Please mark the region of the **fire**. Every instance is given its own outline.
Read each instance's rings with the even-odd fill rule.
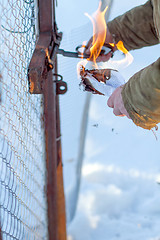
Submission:
[[[80,51],[81,55],[81,59],[83,59],[84,51],[85,47],[87,43],[87,41],[83,41],[83,43],[82,43]]]
[[[113,43],[108,43],[113,47],[116,45]]]
[[[93,36],[92,47],[90,49],[90,56],[88,60],[88,61],[93,60],[91,61],[96,62],[96,60],[98,57],[104,44],[106,36],[107,28],[105,18],[105,14],[108,8],[108,5],[103,12],[102,10],[101,12],[101,8],[102,2],[100,1],[98,9],[94,14],[94,18],[93,18],[88,14],[86,13],[85,15],[89,17],[92,22],[93,26]]]
[[[116,45],[116,46],[118,50],[123,52],[125,54],[129,53],[128,52],[126,48],[124,46],[122,41],[119,41]]]
[[[126,67],[132,63],[133,61],[133,57],[124,46],[122,41],[119,41],[116,45],[117,49],[125,54],[125,58],[123,60],[119,61],[119,65],[122,66],[123,64],[125,68]]]
[[[121,60],[117,60],[115,61],[111,59],[105,63],[101,63],[101,66],[97,65],[96,60],[100,54],[103,46],[105,42],[107,31],[107,25],[105,19],[105,14],[108,8],[108,5],[103,12],[101,9],[102,2],[100,1],[97,11],[93,14],[92,18],[88,13],[84,13],[91,21],[93,25],[93,35],[92,46],[90,49],[90,55],[88,59],[80,61],[77,65],[77,71],[79,76],[80,70],[82,66],[90,65],[90,67],[95,69],[102,68],[109,68],[119,70],[119,69],[127,66],[132,63],[133,59],[132,55],[130,54],[124,46],[122,41],[119,41],[117,44],[113,43],[109,43],[113,48],[116,44],[117,49],[125,54],[125,58]],[[83,54],[82,57],[83,59]]]

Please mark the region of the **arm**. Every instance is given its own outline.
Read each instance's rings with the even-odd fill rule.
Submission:
[[[116,89],[110,97],[107,103],[109,107],[113,108],[113,113],[117,116],[126,116],[132,119],[135,124],[145,129],[150,129],[156,126],[156,124],[160,122],[160,57],[156,62],[143,69],[137,73],[132,77],[130,79],[126,84]]]
[[[153,18],[153,8],[151,2],[152,1],[147,1],[145,4],[134,8],[123,15],[116,18],[107,24],[108,27],[110,32],[115,35],[115,40],[116,44],[119,40],[122,40],[127,50],[139,49],[140,48],[147,46],[158,44],[159,42],[154,25]]]
[[[133,121],[137,125],[146,129],[150,129],[160,122],[160,57],[156,62],[145,68],[140,71],[130,78],[130,80],[124,85],[119,94],[112,94],[108,101],[108,105],[114,108],[114,112],[118,113],[117,115],[129,114],[129,116]],[[142,47],[157,44],[159,41],[155,29],[153,21],[153,9],[150,0],[147,3],[141,6],[135,8],[123,15],[115,19],[108,24],[109,30],[116,35],[116,41],[122,40],[125,46],[128,50],[137,49]],[[120,107],[115,103],[120,101]],[[127,114],[124,112],[127,111]]]
[[[160,122],[160,57],[157,61],[145,68],[140,71],[133,76],[131,78],[124,86],[122,92],[122,97],[124,104],[125,107],[129,115],[135,124],[146,129],[150,129],[154,127],[156,124]]]

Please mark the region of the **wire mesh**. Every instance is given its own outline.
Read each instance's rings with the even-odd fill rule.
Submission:
[[[76,66],[80,59],[69,58],[58,55],[58,60],[59,64],[58,67],[58,71],[63,77],[64,81],[66,81],[68,86],[68,92],[60,97],[60,105],[61,119],[64,119],[61,123],[62,135],[62,151],[64,167],[63,169],[64,175],[64,187],[66,199],[66,206],[67,222],[70,222],[73,216],[74,208],[76,200],[78,188],[77,187],[77,180],[78,176],[77,171],[77,162],[78,154],[80,146],[80,133],[85,130],[81,128],[83,114],[87,93],[82,90],[79,85],[80,82],[77,77],[77,71]],[[71,30],[68,34],[64,32],[62,41],[60,47],[68,51],[75,51],[75,48],[89,38],[87,37],[92,34],[92,27],[91,23],[87,23],[87,24],[77,28]]]
[[[1,91],[0,114],[0,218],[2,235],[2,239],[47,239],[47,210],[45,188],[46,183],[45,170],[44,133],[42,117],[43,111],[43,99],[41,95],[30,95],[28,91],[27,70],[35,45],[36,39],[36,5],[34,0],[0,0],[0,36],[0,59]]]
[[[63,152],[64,174],[64,182],[66,198],[66,206],[67,218],[68,224],[73,218],[75,213],[78,196],[80,182],[82,161],[83,161],[85,151],[85,141],[87,124],[89,112],[89,108],[91,100],[91,96],[84,92],[79,85],[80,81],[77,77],[77,70],[76,66],[80,59],[66,58],[60,55],[58,56],[59,64],[59,73],[63,75],[64,81],[66,81],[68,85],[68,91],[65,95],[60,98],[62,124],[62,148]],[[88,19],[88,23],[72,29],[73,23],[74,22],[70,21],[71,27],[70,25],[71,31],[70,32],[64,31],[63,38],[61,44],[61,48],[70,51],[75,51],[76,47],[82,44],[86,44],[89,39],[93,34],[92,23]],[[102,9],[111,4],[111,0],[102,1]],[[96,0],[92,5],[96,10]],[[61,19],[61,10],[59,13],[59,22]],[[96,122],[94,122],[92,126],[94,130]],[[78,23],[78,19],[76,18],[73,20]],[[76,2],[75,6],[79,10]],[[106,15],[106,20],[108,17],[108,12]],[[84,7],[84,8],[86,12],[86,8]]]

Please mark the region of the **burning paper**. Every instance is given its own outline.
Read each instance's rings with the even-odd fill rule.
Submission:
[[[95,94],[105,95],[106,96],[110,96],[116,88],[124,84],[125,82],[124,78],[121,75],[118,70],[122,68],[127,67],[133,60],[132,56],[127,50],[124,46],[122,41],[119,41],[116,45],[117,49],[123,53],[125,57],[121,60],[114,60],[110,59],[109,61],[100,63],[96,63],[96,60],[99,56],[104,45],[107,31],[107,26],[105,20],[105,13],[107,10],[107,6],[103,12],[101,10],[101,1],[98,8],[98,9],[94,14],[93,18],[87,14],[86,14],[92,22],[93,26],[93,37],[92,46],[90,49],[90,56],[87,60],[83,60],[78,63],[77,68],[78,74],[81,80],[80,86],[81,84],[84,88],[84,90],[89,91]],[[113,47],[115,46],[115,43],[108,43]]]
[[[111,69],[96,69],[90,70],[86,69],[82,66],[81,70],[80,71],[81,81],[80,85],[82,85],[85,91],[88,91],[94,94],[104,95],[109,97],[117,87],[118,87],[125,83],[124,79],[123,78],[119,73],[117,70]]]

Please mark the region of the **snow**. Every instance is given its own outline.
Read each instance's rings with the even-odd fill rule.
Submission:
[[[85,239],[89,240],[104,239],[137,240],[144,239],[151,240],[160,238],[160,232],[159,228],[160,222],[160,207],[159,203],[160,197],[160,185],[158,184],[160,165],[158,156],[159,154],[159,139],[157,142],[152,133],[138,128],[124,118],[117,118],[110,115],[110,121],[105,121],[110,113],[102,115],[102,109],[99,121],[93,114],[94,102],[97,107],[97,100],[93,100],[90,111],[90,118],[87,141],[85,151],[85,159],[82,171],[82,179],[80,195],[77,212],[75,218],[68,226],[68,233],[73,237],[70,239],[76,240]],[[93,127],[93,122],[99,123],[97,128]],[[100,104],[101,108],[105,108],[104,104]],[[153,146],[149,147],[150,143]],[[114,131],[112,128],[114,125]]]
[[[160,158],[159,160],[160,152],[159,144],[160,138],[160,131],[156,132],[157,141],[152,131],[145,130],[134,125],[132,121],[124,117],[117,117],[113,115],[112,110],[107,107],[107,98],[100,96],[93,96],[90,108],[87,136],[85,150],[79,199],[76,214],[73,220],[67,224],[68,236],[68,240],[131,240],[160,240]],[[66,141],[64,136],[66,132],[66,126],[63,122],[62,116],[62,130],[64,169],[64,178],[67,213],[68,216],[72,203],[70,199],[76,177],[74,172],[76,163],[75,149],[76,141],[72,142],[70,151],[69,144],[69,134]],[[134,58],[134,62],[126,69],[121,73],[127,81],[130,77],[137,71],[155,61],[159,57],[160,45],[157,46],[144,48],[140,50],[131,52]],[[80,14],[81,16],[81,25],[86,24],[82,14],[84,12],[93,13],[98,6],[97,2],[85,1],[81,1],[81,8],[77,2],[70,1],[73,9],[79,8],[77,16],[74,14],[74,23],[70,25],[72,18],[68,18],[68,23],[65,15],[63,19],[58,18],[59,28],[65,31],[69,25],[68,31],[80,25]],[[132,0],[119,2],[115,0],[112,8],[110,20],[137,5],[143,4],[145,1]],[[68,114],[69,110],[62,106],[62,115]],[[78,96],[74,104],[80,103]],[[71,158],[72,144],[74,154]],[[73,69],[69,69],[73,76]],[[70,99],[73,93],[70,90]],[[77,110],[77,120],[79,115]],[[67,128],[69,132],[69,124]],[[77,134],[73,132],[73,136]],[[60,60],[59,65],[62,65]],[[57,13],[61,7],[60,5]],[[72,50],[72,43],[70,47]]]

